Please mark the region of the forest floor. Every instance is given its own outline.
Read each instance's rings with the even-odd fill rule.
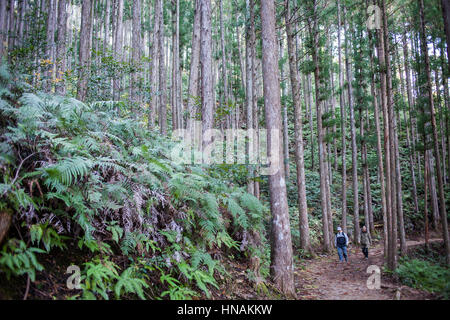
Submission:
[[[429,300],[439,299],[439,295],[416,289],[404,285],[391,273],[383,272],[384,263],[382,242],[376,242],[369,250],[369,260],[365,259],[359,247],[353,246],[349,247],[348,263],[340,263],[336,251],[327,255],[317,255],[316,258],[296,260],[294,273],[297,296],[297,300]],[[284,299],[269,285],[265,293],[255,290],[254,283],[247,278],[246,271],[248,266],[238,262],[229,261],[231,277],[219,290],[213,290],[213,299],[238,299],[251,300]],[[366,282],[371,274],[366,272],[369,265],[375,265],[381,268],[381,289],[369,289]],[[418,237],[407,240],[408,250],[410,254],[424,244],[423,238]],[[436,237],[429,240],[430,243],[438,242],[443,243],[442,239]]]
[[[349,251],[349,263],[340,263],[336,252],[328,255],[319,255],[315,258],[298,260],[295,265],[295,284],[297,292],[297,299],[302,300],[391,300],[395,299],[412,300],[439,299],[437,295],[403,285],[391,274],[383,272],[383,244],[379,242],[369,249],[369,259],[365,260],[359,247],[350,246]],[[256,290],[253,283],[248,276],[248,266],[241,261],[227,260],[229,277],[221,277],[220,289],[211,288],[212,299],[238,299],[251,300],[284,299],[268,282],[260,290]],[[66,299],[75,293],[67,289],[65,285],[67,276],[65,272],[67,260],[83,262],[83,254],[75,249],[69,259],[65,254],[54,254],[42,262],[45,266],[45,271],[37,273],[36,282],[31,285],[28,299]],[[7,299],[22,299],[23,295],[26,290],[26,281],[24,277],[14,278],[8,280],[4,277],[0,277],[0,300]],[[368,265],[378,265],[381,270],[381,288],[372,290],[367,288],[367,280],[370,275],[367,271]],[[424,244],[423,240],[415,240],[411,239],[407,241],[409,251]],[[432,238],[429,242],[443,242],[438,238]],[[199,299],[208,299],[203,294]]]
[[[302,261],[297,267],[295,271],[295,282],[297,290],[298,299],[305,300],[391,300],[395,299],[406,300],[413,300],[436,299],[435,295],[428,292],[411,288],[403,285],[391,275],[383,272],[383,247],[382,243],[377,243],[369,249],[369,259],[366,260],[360,248],[353,246],[349,247],[348,259],[348,263],[343,262],[339,262],[337,254],[331,255],[320,255],[315,259]],[[369,289],[367,285],[367,280],[372,273],[367,273],[367,268],[371,265],[375,265],[381,268],[381,289]],[[408,250],[425,243],[420,240],[407,240]],[[435,242],[442,241],[442,239],[430,239],[430,242]]]

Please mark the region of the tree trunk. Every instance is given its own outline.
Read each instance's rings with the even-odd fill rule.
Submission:
[[[246,120],[247,126],[247,130],[253,129],[253,98],[254,94],[253,73],[253,64],[254,60],[252,54],[252,45],[253,47],[252,38],[252,25],[251,21],[254,16],[253,10],[254,10],[254,0],[246,0],[246,18],[247,22],[246,39],[246,104],[247,116]],[[254,173],[253,166],[249,164],[248,169],[249,180],[247,184],[247,192],[254,195]],[[251,147],[247,143],[247,155],[249,152]]]
[[[450,108],[449,90],[448,83],[448,79],[445,75],[445,58],[443,54],[440,55],[441,64],[442,82],[442,84],[444,88],[444,104],[445,110],[449,110]],[[446,180],[447,184],[450,176],[450,134],[447,134],[447,162],[448,160],[447,166],[448,170],[447,173],[447,177],[445,177],[445,182]],[[445,115],[445,129],[447,133],[450,133],[450,125],[449,120],[450,116],[448,112],[446,112]],[[441,42],[440,50],[443,51],[444,47],[443,43]]]
[[[353,215],[354,213],[353,226],[354,230],[353,234],[355,243],[359,243],[360,232],[359,223],[359,214],[358,181],[357,155],[356,134],[355,117],[354,112],[353,91],[352,84],[353,78],[349,59],[348,46],[347,35],[345,41],[345,58],[347,79],[348,97],[349,101],[350,119],[351,140],[352,152],[352,173],[353,195]],[[345,22],[346,9],[344,5],[344,26],[346,35],[349,34],[346,21]]]
[[[14,27],[15,23],[15,0],[9,0],[9,13],[8,20],[7,37],[7,44],[8,50],[11,50],[13,47],[15,36],[15,31]],[[51,9],[52,7],[50,2],[48,10],[53,11]],[[50,19],[46,20],[49,22]],[[4,0],[2,1],[6,1],[8,0]],[[50,1],[52,0],[47,0]],[[48,26],[47,29],[48,31]]]
[[[440,88],[439,75],[439,69],[437,63],[436,64],[434,71],[435,88],[436,92],[437,104],[437,111],[439,114],[440,141],[442,153],[442,169],[444,188],[445,190],[447,172],[446,163],[446,151],[445,138],[444,113],[443,111],[444,109],[442,105],[443,103],[445,106],[445,97],[442,97]],[[436,48],[435,41],[433,41],[433,53],[436,62],[438,61],[436,52]],[[442,76],[445,77],[445,75]]]
[[[192,42],[191,57],[190,70],[188,90],[188,102],[187,107],[188,113],[188,117],[186,126],[188,131],[190,132],[195,118],[196,110],[196,103],[199,85],[198,80],[199,70],[200,48],[200,31],[201,9],[201,4],[200,0],[195,0],[194,22],[193,29]]]
[[[160,18],[160,0],[156,0],[154,4],[154,13],[153,36],[153,40],[151,56],[152,62],[151,60],[150,91],[150,102],[148,114],[149,120],[148,125],[148,129],[154,129],[155,123],[155,119],[157,114],[158,106],[158,90],[159,68],[158,69],[159,56],[158,52],[159,46]]]
[[[269,175],[269,186],[271,210],[273,218],[272,222],[271,271],[272,278],[277,288],[285,294],[292,297],[296,296],[294,287],[292,247],[290,226],[284,170],[281,145],[272,145],[272,135],[277,134],[279,139],[281,126],[281,108],[279,78],[277,46],[275,23],[275,8],[273,0],[261,0],[262,56],[264,101],[268,134],[268,144],[267,149],[272,154],[278,152],[277,157],[279,170],[275,174]]]
[[[211,0],[201,0],[201,44],[200,48],[201,64],[201,79],[202,101],[202,131],[203,135],[202,144],[203,151],[212,141],[211,137],[206,137],[205,132],[213,127],[213,110],[214,106],[213,93],[212,54],[211,15]]]
[[[391,227],[392,222],[391,187],[391,181],[390,177],[391,173],[390,158],[390,147],[389,143],[390,139],[389,130],[389,116],[388,111],[386,75],[385,50],[384,43],[383,30],[380,28],[377,32],[378,43],[377,47],[377,51],[379,59],[380,77],[380,89],[383,120],[384,144],[384,157],[385,161],[384,164],[386,181],[386,185],[384,190],[381,191],[385,193],[386,209],[386,214],[383,218],[384,238],[384,252],[388,262],[388,267],[393,270],[392,265],[393,266],[391,251],[392,236]]]
[[[221,39],[222,65],[222,79],[224,87],[224,105],[226,110],[229,110],[228,82],[226,58],[227,57],[226,53],[225,40],[224,33],[225,35],[225,29],[223,19],[224,21],[223,14],[223,0],[219,0],[220,12],[220,35]],[[231,112],[230,115],[227,115],[227,128],[231,128]]]
[[[373,98],[374,109],[375,127],[377,139],[377,151],[378,177],[379,175],[381,194],[380,192],[381,200],[381,211],[383,219],[384,229],[386,226],[386,220],[385,222],[386,214],[386,196],[384,191],[385,189],[385,180],[383,162],[383,158],[381,137],[380,118],[378,100],[375,88],[375,73],[373,73],[371,81],[371,94]],[[373,56],[371,53],[370,58],[371,70],[374,70]],[[387,247],[387,235],[386,233],[384,239],[385,243],[385,247]],[[372,235],[375,230],[371,230]]]
[[[413,191],[413,199],[415,215],[419,213],[416,181],[414,165],[415,164],[414,157],[415,149],[412,144],[410,131],[406,117],[406,110],[404,110],[404,119],[406,128],[407,138],[407,147],[409,150],[409,158],[410,162],[409,164],[411,175]],[[403,30],[402,38],[404,65],[406,77],[406,90],[408,106],[408,110],[410,110],[413,104],[412,99],[412,95],[410,77],[408,52],[408,48],[406,40],[406,32],[407,31]],[[402,83],[404,78],[401,75]]]
[[[316,105],[317,133],[318,143],[319,163],[320,185],[320,191],[323,228],[323,248],[325,252],[331,252],[331,244],[329,223],[328,204],[328,187],[327,182],[328,172],[326,163],[326,159],[324,143],[324,130],[322,124],[322,104],[323,102],[320,95],[320,81],[319,48],[319,36],[317,22],[318,18],[316,17],[317,11],[317,4],[315,0],[313,2],[312,15],[314,16],[313,21],[309,21],[308,24],[309,32],[313,40],[312,51],[311,55],[313,59],[314,69]]]
[[[425,26],[424,5],[423,0],[419,0],[420,9],[421,33],[421,50],[425,60],[425,68],[427,79],[427,87],[430,110],[433,139],[434,155],[435,156],[438,185],[440,210],[443,235],[446,251],[446,261],[449,266],[450,264],[450,248],[447,218],[447,213],[445,203],[445,199],[442,175],[441,172],[441,168],[439,150],[439,141],[438,141],[433,96],[431,81],[430,64],[427,47],[425,30]]]
[[[120,63],[123,59],[122,52],[123,54],[123,20],[124,0],[116,0],[116,16],[115,31],[114,54],[114,58],[117,63]],[[120,92],[121,80],[122,76],[120,73],[115,75],[113,82],[113,94],[116,101],[120,100]]]
[[[429,246],[428,242],[429,238],[428,215],[428,192],[427,183],[425,183],[424,186],[424,221],[425,227],[424,225],[425,231],[425,244],[427,250]],[[426,152],[424,159],[424,181],[428,181],[428,163],[427,154]]]
[[[290,4],[290,0],[285,0],[286,13],[285,16],[287,40],[287,46],[289,58],[290,79],[294,106],[295,118],[295,152],[297,172],[298,203],[299,213],[300,244],[300,248],[308,252],[311,252],[309,233],[308,212],[306,194],[306,182],[304,164],[303,132],[301,99],[300,94],[300,79],[297,64],[297,60],[296,51],[294,45],[294,38],[293,25]]]
[[[139,93],[140,83],[139,77],[140,79],[141,57],[141,0],[133,0],[132,13],[132,64],[135,68],[134,71],[131,75],[131,94],[130,98],[132,105],[132,110],[134,109],[135,112],[141,112],[139,107],[140,101]]]
[[[2,58],[7,56],[7,53],[5,47],[5,42],[7,35],[7,13],[6,6],[7,2],[5,1],[0,1],[0,61],[4,59]]]
[[[175,0],[173,4],[172,13],[173,30],[172,39],[172,125],[174,130],[182,127],[182,118],[180,97],[179,90],[179,76],[180,72],[179,53],[179,0]]]
[[[441,0],[443,16],[445,35],[446,33],[447,51],[447,58],[449,62],[450,60],[450,2],[447,0]],[[448,64],[449,72],[450,74],[450,64]]]
[[[312,78],[310,72],[309,74],[308,72],[307,77],[306,99],[308,107],[309,121],[310,138],[311,150],[311,171],[315,171],[315,149],[313,123],[313,109],[312,107],[313,103],[313,99]]]
[[[163,4],[162,0],[157,0],[160,19],[159,24],[160,22],[159,33],[158,32],[159,39],[158,43],[159,47],[158,49],[159,53],[159,119],[160,133],[163,135],[167,135],[167,77],[165,65],[165,54],[164,29]]]
[[[186,125],[188,132],[190,132],[194,121],[197,107],[196,102],[198,94],[199,83],[198,79],[199,73],[200,47],[200,33],[201,11],[201,4],[200,0],[196,0],[195,3],[194,20],[192,40],[191,59],[190,66],[190,70],[188,90],[188,101],[187,105],[188,115],[187,123]]]
[[[290,169],[289,164],[289,153],[288,120],[288,116],[286,98],[286,84],[282,85],[282,92],[281,90],[282,98],[282,112],[283,134],[283,149],[285,169],[285,177],[286,181],[289,181],[289,173]],[[283,40],[281,37],[279,41],[280,48],[279,53],[279,58],[281,62],[283,58]],[[280,71],[281,83],[285,82],[284,81],[284,62],[280,67]]]
[[[108,48],[109,48],[110,31],[110,27],[111,7],[111,0],[105,0],[105,6],[106,8],[104,26],[104,30],[103,49],[103,53],[106,54]]]
[[[339,96],[340,100],[341,128],[342,144],[341,150],[342,164],[342,175],[341,194],[342,200],[341,204],[342,208],[342,220],[341,224],[344,232],[347,233],[347,187],[346,146],[346,117],[344,97],[344,75],[342,63],[341,48],[341,7],[340,0],[337,1],[338,14],[338,52],[339,74],[339,84],[340,92]]]
[[[56,54],[57,58],[56,81],[56,93],[63,95],[65,94],[65,89],[64,74],[66,70],[66,38],[67,16],[67,5],[66,0],[59,0],[58,5],[58,31],[57,38],[58,38]]]
[[[91,0],[83,0],[82,4],[80,42],[79,58],[80,64],[80,71],[79,78],[77,86],[77,99],[83,101],[85,100],[87,96],[88,84],[90,72],[90,63],[91,41],[92,8],[92,4]]]
[[[53,53],[55,44],[56,14],[56,0],[48,0],[48,8],[47,27],[46,38],[45,57],[51,62],[48,66],[45,72],[45,77],[46,79],[44,89],[48,92],[50,92],[52,88],[53,78],[52,68],[55,61]],[[15,43],[13,41],[9,43]],[[14,1],[11,2],[14,3]]]

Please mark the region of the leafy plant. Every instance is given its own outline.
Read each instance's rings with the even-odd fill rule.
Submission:
[[[12,238],[3,246],[0,259],[0,266],[2,270],[6,272],[8,279],[13,275],[18,276],[25,274],[29,276],[32,281],[35,281],[36,271],[41,271],[45,268],[37,261],[35,253],[45,253],[44,250],[34,247],[28,247],[24,241]]]
[[[405,284],[412,287],[425,290],[430,292],[441,293],[448,299],[450,296],[450,269],[422,260],[416,259],[403,259],[394,273],[398,275],[401,281]]]

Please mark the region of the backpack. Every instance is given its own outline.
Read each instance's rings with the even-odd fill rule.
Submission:
[[[343,234],[341,235],[342,236],[336,235],[336,242],[338,247],[344,247],[346,244],[346,240],[345,233],[341,233]]]

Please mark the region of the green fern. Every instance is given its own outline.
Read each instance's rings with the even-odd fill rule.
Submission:
[[[102,260],[97,258],[90,262],[85,263],[85,269],[80,279],[83,291],[89,291],[102,297],[107,300],[109,299],[108,292],[111,290],[113,281],[119,278],[118,270],[118,266],[114,263],[106,259]]]
[[[53,247],[57,247],[61,249],[67,248],[66,244],[62,241],[69,239],[68,237],[59,235],[53,228],[49,226],[47,222],[43,224],[35,224],[30,227],[30,232],[31,242],[34,244],[39,244],[41,241],[48,253]]]
[[[144,280],[139,278],[135,277],[135,267],[129,267],[121,274],[116,284],[115,283],[114,291],[117,299],[119,299],[123,293],[133,293],[138,295],[141,299],[145,300],[144,292],[144,288],[148,288],[149,286]]]
[[[46,183],[51,186],[53,181],[55,181],[64,185],[69,186],[73,184],[77,180],[87,175],[89,172],[93,164],[92,160],[81,157],[76,157],[72,158],[68,158],[61,160],[57,163],[49,167],[43,168],[44,173],[44,178],[46,178]]]
[[[40,253],[45,253],[45,251],[41,249],[33,247],[28,247],[24,241],[12,238],[4,245],[1,252],[0,264],[1,269],[5,271],[8,279],[13,275],[19,276],[25,274],[27,274],[34,283],[37,271],[41,271],[45,268],[37,261],[35,254]]]

